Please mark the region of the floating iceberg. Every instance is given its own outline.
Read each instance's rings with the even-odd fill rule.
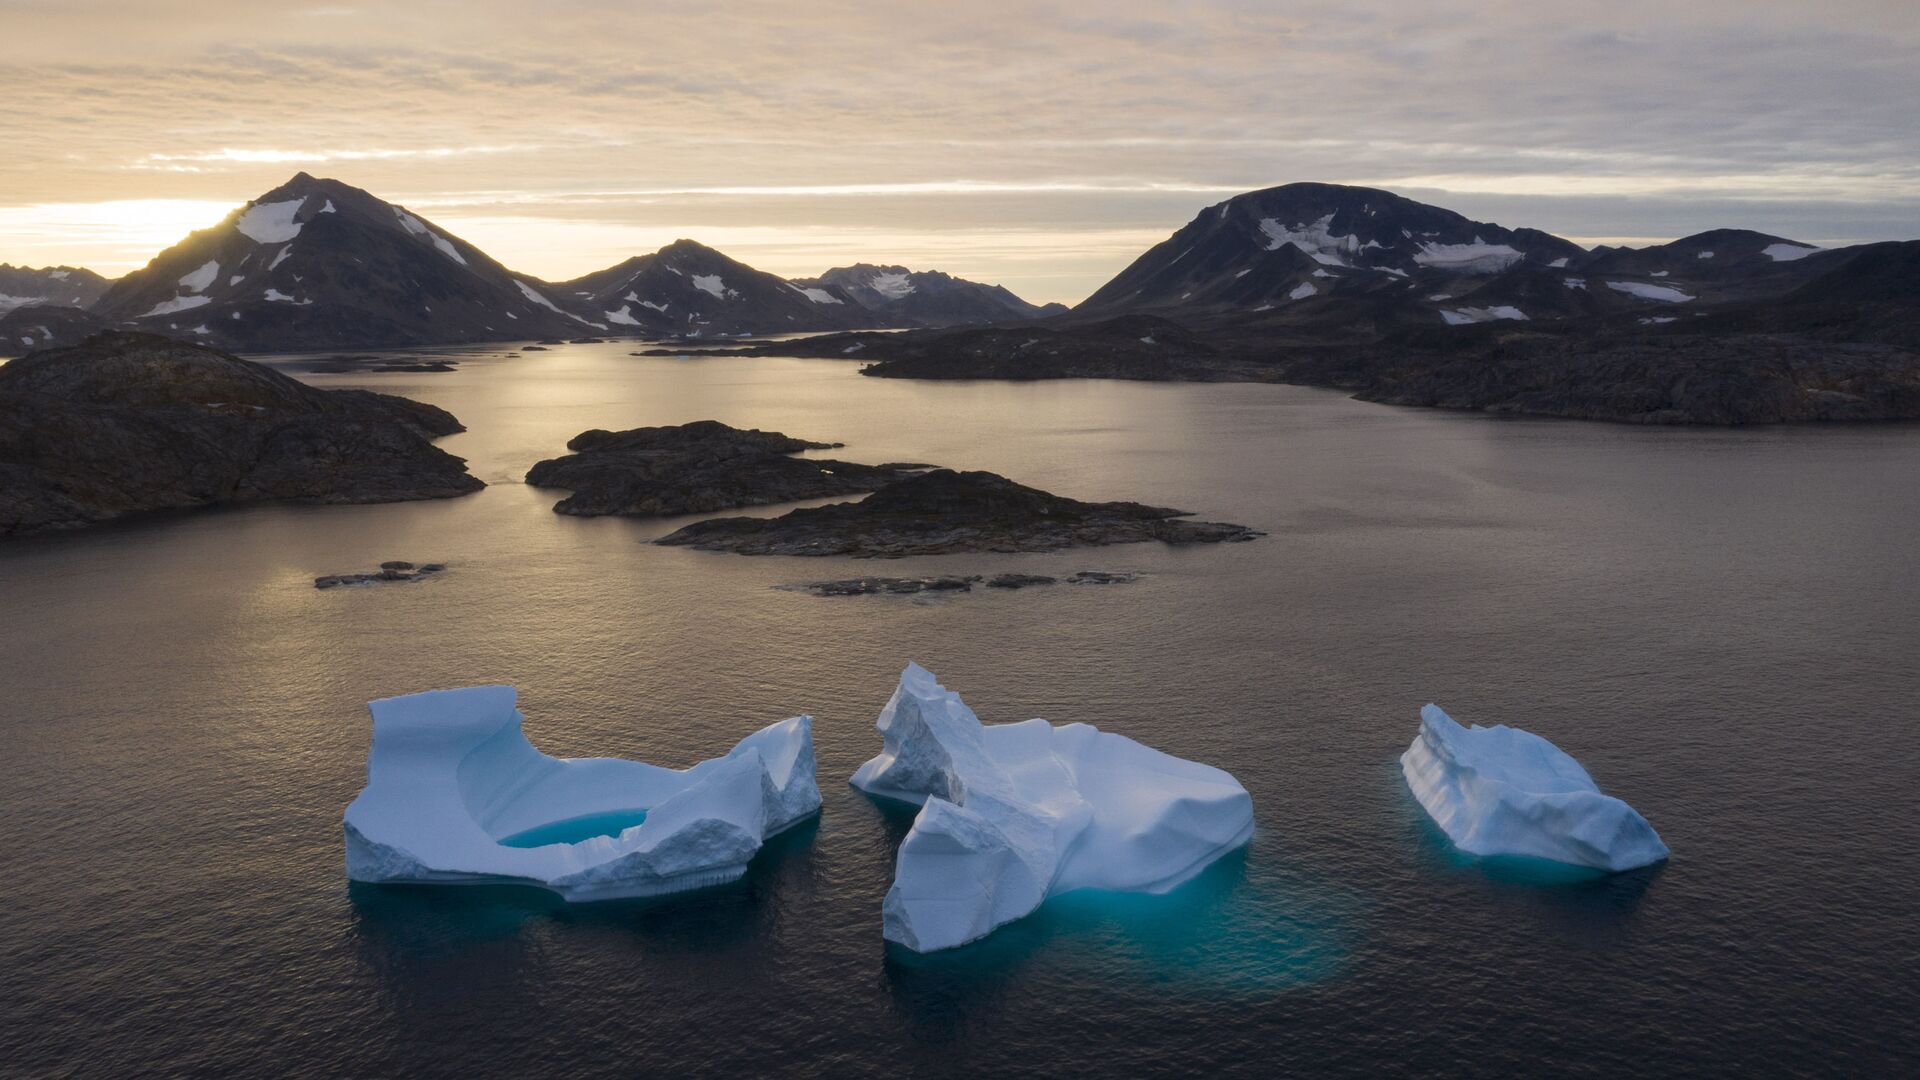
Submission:
[[[1406,781],[1423,808],[1461,850],[1479,856],[1511,855],[1528,856],[1615,872],[1642,867],[1669,857],[1669,851],[1646,820],[1621,800],[1603,794],[1579,763],[1544,738],[1502,725],[1464,728],[1434,704],[1424,706],[1420,733],[1400,759]]]
[[[898,852],[895,880],[883,903],[884,937],[921,953],[963,945],[1029,913],[1050,895],[1086,888],[1160,893],[1172,889],[1250,838],[1253,826],[1250,795],[1223,770],[1183,760],[1084,724],[1051,725],[1043,719],[985,727],[958,695],[941,687],[929,671],[910,663],[875,725],[884,737],[884,750],[854,773],[851,783],[871,794],[923,805]]]
[[[820,806],[809,716],[786,719],[747,737],[725,756],[678,771],[621,758],[559,759],[542,754],[524,737],[511,686],[483,686],[394,697],[369,703],[374,723],[367,784],[344,813],[348,877],[365,882],[507,883],[540,886],[573,901],[657,895],[738,879],[765,839],[815,813]]]

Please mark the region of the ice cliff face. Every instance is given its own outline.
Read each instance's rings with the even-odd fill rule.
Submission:
[[[1481,856],[1509,855],[1528,856],[1615,872],[1649,865],[1668,857],[1669,851],[1643,817],[1619,799],[1604,795],[1579,763],[1544,738],[1505,725],[1462,727],[1434,704],[1423,707],[1420,733],[1400,759],[1407,783],[1424,809],[1462,851]]]
[[[348,877],[365,882],[509,883],[542,886],[572,901],[657,895],[738,879],[765,839],[818,811],[810,716],[798,716],[769,726],[741,741],[729,754],[679,771],[622,759],[558,759],[539,753],[524,736],[512,686],[485,686],[417,694],[371,702],[374,726],[367,785],[345,811]],[[504,842],[575,822],[611,819],[623,815],[645,819],[612,835],[589,835],[575,842],[520,846]]]
[[[1233,777],[1219,769],[1183,760],[1084,724],[1052,725],[1040,719],[985,727],[959,697],[918,665],[909,664],[876,724],[885,748],[857,771],[850,782],[870,794],[921,804],[922,809],[898,852],[896,878],[883,903],[884,936],[915,951],[926,952],[963,945],[1031,912],[1048,896],[1083,888],[1165,893],[1251,838],[1251,797]]]

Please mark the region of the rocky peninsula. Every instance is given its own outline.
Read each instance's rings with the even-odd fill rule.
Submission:
[[[226,353],[149,334],[116,332],[97,335],[79,345],[41,351],[0,366],[0,537],[79,527],[140,512],[281,500],[311,503],[372,503],[454,497],[483,488],[461,459],[431,445],[434,438],[465,430],[453,416],[432,405],[363,390],[321,390]]]

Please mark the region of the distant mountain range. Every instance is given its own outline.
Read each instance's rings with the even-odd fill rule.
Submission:
[[[559,285],[512,272],[429,220],[354,188],[302,174],[110,285],[81,270],[5,271],[9,297],[33,297],[0,314],[0,349],[22,352],[71,343],[100,330],[133,327],[250,353],[595,336],[687,340],[811,332],[758,350],[864,360],[868,374],[918,378],[1104,378],[1286,381],[1345,387],[1364,397],[1399,403],[1654,422],[1744,422],[1920,417],[1920,240],[1830,249],[1753,231],[1723,228],[1644,248],[1584,247],[1545,232],[1477,221],[1382,190],[1305,182],[1250,192],[1208,207],[1075,308],[1031,305],[1004,289],[897,266],[859,264],[792,281],[747,266],[688,239]]]
[[[1064,314],[1070,309],[1063,304],[1032,305],[1001,286],[983,285],[936,271],[915,272],[901,266],[881,266],[864,263],[832,269],[813,279],[796,279],[791,285],[809,292],[820,290],[847,297],[870,315],[860,322],[872,326],[876,317],[883,325],[924,327],[992,324]]]
[[[1066,309],[1029,305],[1003,288],[897,267],[839,267],[815,279],[789,282],[687,239],[570,282],[554,284],[510,270],[433,221],[342,182],[301,174],[162,252],[146,266],[112,283],[87,270],[0,268],[0,355],[71,344],[102,330],[132,328],[250,353],[610,336],[702,338],[879,327],[913,327],[1019,320]]]
[[[1649,248],[1585,248],[1538,230],[1505,228],[1375,189],[1300,183],[1244,194],[1205,209],[1066,315],[1023,326],[830,335],[751,351],[860,359],[868,375],[911,378],[1219,380],[1289,382],[1342,387],[1368,399],[1395,403],[1655,423],[1719,423],[1920,418],[1920,240],[1831,249],[1748,230],[1718,229]]]
[[[111,281],[90,270],[66,266],[44,268],[18,267],[0,263],[0,315],[19,307],[35,304],[50,304],[85,308],[99,298],[110,287]]]

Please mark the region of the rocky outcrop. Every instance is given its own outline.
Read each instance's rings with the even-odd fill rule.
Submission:
[[[458,496],[485,486],[466,472],[464,461],[431,445],[432,438],[464,430],[453,416],[431,405],[363,390],[320,390],[256,364],[213,350],[139,333],[109,333],[74,347],[41,351],[0,367],[0,537],[75,527],[146,511],[282,500],[316,503],[373,503]]]
[[[842,444],[814,442],[756,429],[742,430],[711,420],[673,426],[639,428],[620,432],[588,430],[568,442],[569,456],[541,461],[528,472],[526,482],[534,487],[567,489],[573,493],[555,505],[555,512],[580,516],[672,516],[868,492],[931,466],[905,463],[873,465],[791,456],[803,450],[836,448]]]
[[[439,563],[416,564],[403,560],[391,560],[380,564],[379,570],[365,572],[323,575],[314,579],[314,588],[323,590],[343,586],[353,586],[397,582],[416,582],[426,580],[446,570],[445,564]]]
[[[1058,496],[985,472],[957,472],[941,469],[904,479],[881,488],[862,502],[798,509],[777,518],[720,518],[694,523],[656,541],[661,544],[746,554],[887,557],[957,553],[1042,551],[1156,540],[1176,545],[1248,540],[1263,534],[1239,525],[1179,520],[1189,512],[1131,502],[1089,503]]]

